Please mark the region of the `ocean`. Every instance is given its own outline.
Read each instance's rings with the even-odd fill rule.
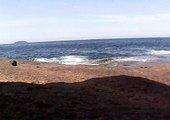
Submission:
[[[0,45],[0,58],[21,59],[27,60],[31,60],[45,62],[52,62],[60,64],[69,64],[73,65],[80,64],[99,65],[100,64],[113,64],[113,65],[119,62],[131,62],[138,63],[157,61],[170,61],[170,38],[129,38],[125,39],[111,39],[89,40],[85,40],[65,41],[45,42],[41,42],[25,44],[12,44]]]

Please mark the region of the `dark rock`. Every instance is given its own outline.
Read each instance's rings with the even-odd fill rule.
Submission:
[[[13,60],[14,61],[10,61],[11,65],[13,66],[17,66],[17,61]]]
[[[53,107],[53,104],[51,104],[45,101],[39,101],[36,103],[36,107],[43,109],[44,107],[44,109]]]

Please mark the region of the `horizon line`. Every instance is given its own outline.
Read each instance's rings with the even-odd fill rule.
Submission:
[[[56,40],[52,40],[48,41],[44,40],[45,41],[40,41],[30,42],[26,40],[19,40],[12,43],[2,44],[0,44],[1,45],[6,45],[15,44],[17,42],[23,41],[29,43],[27,44],[32,43],[39,43],[54,42],[65,42],[78,41],[82,41],[97,40],[116,40],[131,39],[147,39],[148,38],[150,39],[154,38],[152,39],[157,38],[170,38],[170,36],[166,36],[164,37],[158,36],[160,37],[122,37],[108,38],[94,38],[80,39],[70,39]]]

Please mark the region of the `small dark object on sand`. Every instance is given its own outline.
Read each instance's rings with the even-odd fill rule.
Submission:
[[[13,60],[14,61],[10,61],[11,65],[13,66],[17,66],[17,61]]]

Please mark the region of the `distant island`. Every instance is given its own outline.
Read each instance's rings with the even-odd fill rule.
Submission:
[[[30,44],[26,41],[18,41],[13,44],[21,45]]]

